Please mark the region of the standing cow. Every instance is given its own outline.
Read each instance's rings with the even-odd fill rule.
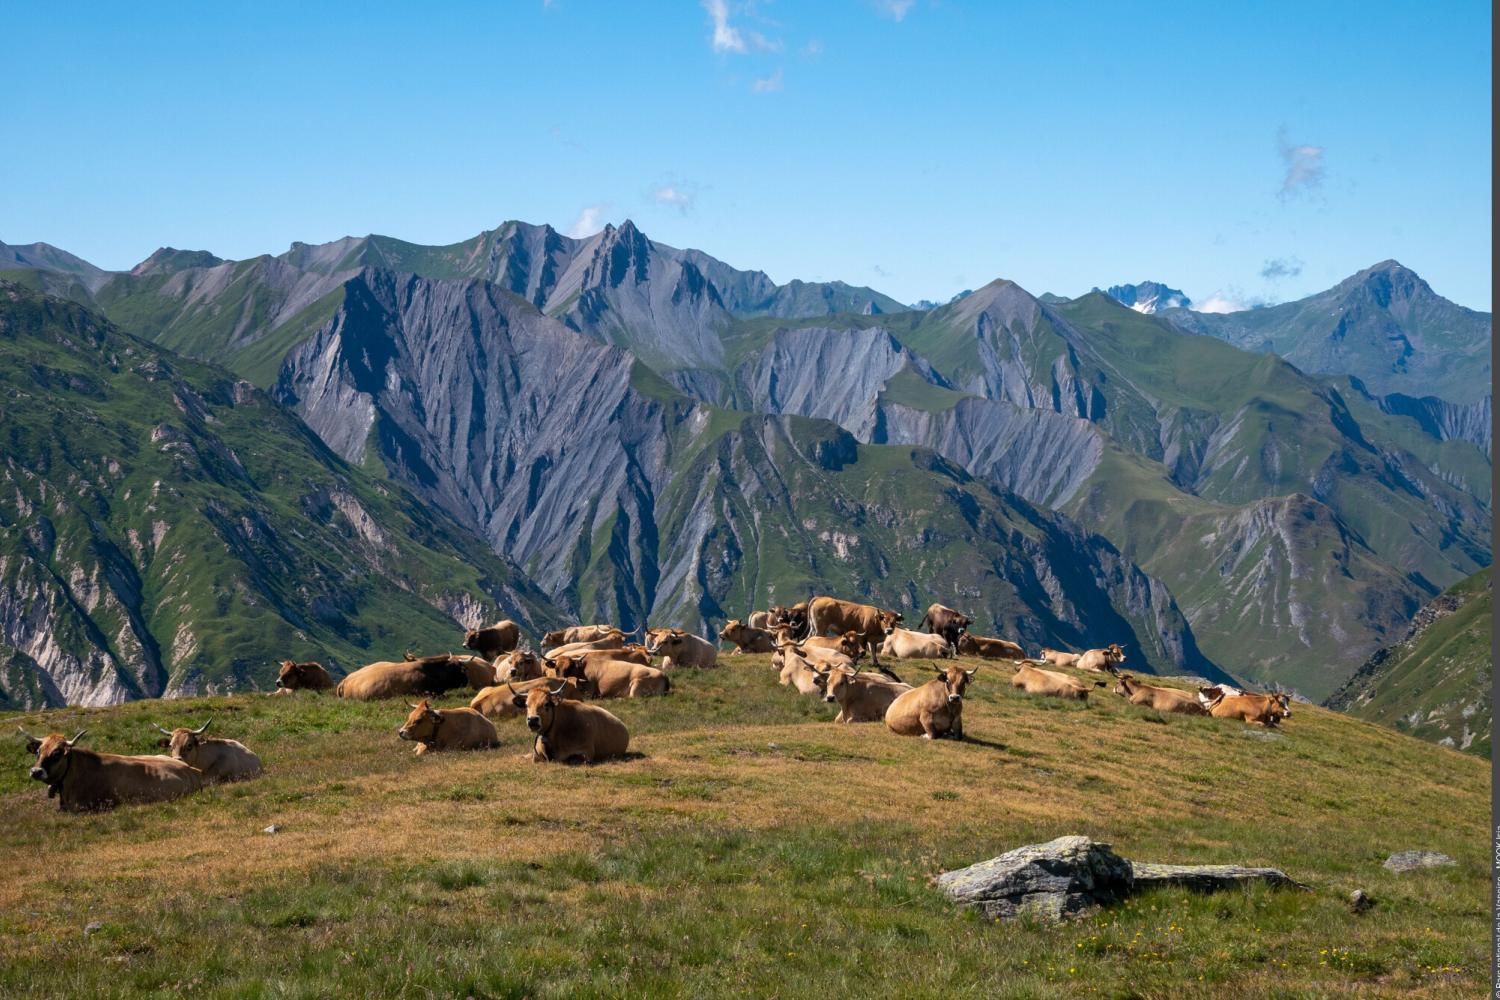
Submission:
[[[933,603],[927,610],[919,626],[919,630],[924,628],[931,633],[943,636],[950,645],[958,645],[960,634],[966,631],[973,623],[973,618],[938,603]]]
[[[872,664],[879,669],[878,648],[888,634],[899,625],[904,618],[899,612],[840,600],[826,596],[812,598],[808,605],[808,638],[814,638],[832,633],[840,635],[853,631],[870,654]]]

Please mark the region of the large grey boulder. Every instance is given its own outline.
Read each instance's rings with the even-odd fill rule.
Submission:
[[[1082,915],[1100,906],[1111,904],[1142,888],[1167,885],[1211,891],[1258,882],[1276,886],[1306,888],[1278,869],[1227,865],[1182,865],[1134,863],[1116,854],[1109,845],[1081,836],[1064,836],[1043,844],[1023,846],[993,859],[939,875],[935,884],[957,902],[975,907],[991,919],[1029,918],[1052,922]]]
[[[1033,918],[1051,922],[1083,914],[1100,905],[1122,898],[1133,890],[1132,864],[1114,853],[1110,846],[1082,836],[1065,836],[1043,844],[1023,846],[992,859],[961,869],[940,874],[936,884],[957,902],[979,908],[989,919]]]

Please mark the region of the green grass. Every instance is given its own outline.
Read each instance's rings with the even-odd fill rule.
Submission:
[[[1450,744],[1484,757],[1491,756],[1490,727],[1492,715],[1491,670],[1492,595],[1490,570],[1484,570],[1446,591],[1442,598],[1462,601],[1458,609],[1430,624],[1416,637],[1393,646],[1384,661],[1368,673],[1362,671],[1330,699],[1330,705],[1365,719],[1388,725],[1430,741],[1448,740]]]
[[[267,776],[172,803],[85,816],[63,815],[25,775],[21,753],[0,776],[0,801],[11,818],[0,855],[13,875],[0,890],[0,992],[30,996],[128,996],[190,989],[199,995],[688,996],[718,995],[1089,996],[1474,996],[1486,978],[1487,862],[1478,830],[1488,814],[1484,763],[1327,711],[1300,705],[1278,740],[1252,739],[1239,723],[1148,714],[1103,691],[1087,706],[1016,695],[993,664],[981,668],[966,714],[967,743],[897,739],[879,725],[833,726],[831,707],[777,685],[766,657],[735,656],[716,672],[677,674],[671,697],[609,704],[632,730],[631,759],[582,769],[529,764],[519,722],[501,723],[503,747],[493,752],[417,758],[394,737],[400,703],[352,704],[321,696],[225,698],[12,716],[34,731],[89,726],[94,747],[147,752],[150,727],[216,716],[215,728],[261,752]],[[1312,886],[1311,893],[1257,889],[1202,896],[1183,891],[1153,892],[1064,927],[988,923],[953,907],[927,884],[933,874],[1066,833],[1087,833],[1142,861],[1272,863]],[[1455,856],[1459,867],[1395,876],[1380,868],[1387,853],[1417,846]],[[1344,897],[1360,886],[1381,902],[1370,915],[1351,915]]]

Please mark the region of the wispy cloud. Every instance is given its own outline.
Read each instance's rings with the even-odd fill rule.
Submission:
[[[1192,309],[1197,312],[1219,314],[1244,311],[1264,307],[1275,303],[1274,299],[1263,296],[1246,295],[1240,288],[1231,285],[1226,288],[1217,290],[1204,300],[1194,302]]]
[[[890,272],[880,264],[875,264],[870,268],[876,275],[882,278],[886,278],[890,276]]]
[[[609,208],[608,204],[601,204],[588,205],[583,208],[567,231],[568,236],[574,238],[583,238],[594,235],[603,228],[602,220]]]
[[[708,15],[711,27],[710,45],[714,52],[744,54],[751,51],[772,53],[781,51],[784,46],[782,40],[769,37],[755,30],[741,28],[731,23],[731,10],[726,0],[701,0],[701,6]]]
[[[823,43],[817,39],[812,39],[803,46],[801,53],[805,58],[815,58],[819,56],[823,53],[824,49]]]
[[[688,185],[681,183],[663,183],[653,187],[650,193],[651,200],[660,205],[676,208],[681,214],[686,215],[692,211],[696,198],[696,192]]]
[[[915,0],[873,0],[873,5],[879,15],[898,22],[902,21],[914,4]]]
[[[1278,281],[1284,278],[1295,277],[1301,274],[1303,267],[1303,262],[1296,257],[1267,259],[1260,273],[1261,277],[1269,281]]]
[[[740,31],[729,23],[729,10],[726,0],[702,0],[702,7],[708,13],[712,27],[711,46],[714,52],[732,52],[743,53],[747,51],[745,41]]]
[[[783,69],[779,67],[769,76],[755,79],[751,87],[752,91],[756,93],[768,93],[783,90]]]
[[[1306,144],[1294,144],[1288,141],[1287,131],[1284,126],[1277,134],[1278,151],[1283,161],[1285,171],[1279,195],[1283,200],[1302,194],[1312,193],[1320,188],[1326,175],[1326,167],[1324,161],[1325,147]]]

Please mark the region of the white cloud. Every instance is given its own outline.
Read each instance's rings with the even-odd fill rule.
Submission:
[[[677,208],[682,214],[686,215],[692,210],[695,200],[695,193],[682,184],[672,183],[657,185],[651,192],[651,199],[658,204]]]
[[[1286,170],[1278,197],[1284,199],[1303,193],[1309,193],[1318,189],[1326,176],[1326,167],[1324,163],[1324,147],[1305,144],[1293,144],[1288,141],[1284,126],[1277,134],[1278,149]]]
[[[874,0],[875,9],[880,16],[887,17],[897,22],[902,21],[914,4],[915,0]]]
[[[779,67],[769,76],[755,79],[751,88],[754,93],[768,93],[783,90],[783,69]]]
[[[823,43],[817,39],[811,39],[802,49],[802,55],[808,58],[815,58],[819,56],[823,53],[824,49]]]
[[[1301,274],[1304,266],[1302,261],[1295,257],[1267,259],[1260,273],[1261,277],[1269,281],[1277,281],[1283,278],[1295,277]]]
[[[1247,308],[1243,303],[1222,292],[1217,291],[1203,301],[1194,303],[1193,310],[1203,313],[1221,314],[1242,311]]]
[[[743,35],[738,29],[729,24],[729,10],[726,0],[702,0],[702,7],[708,13],[712,26],[711,46],[714,52],[732,52],[743,53],[747,51]]]
[[[602,220],[609,207],[607,204],[597,204],[584,207],[567,231],[568,236],[574,238],[583,238],[594,235],[603,228]]]

